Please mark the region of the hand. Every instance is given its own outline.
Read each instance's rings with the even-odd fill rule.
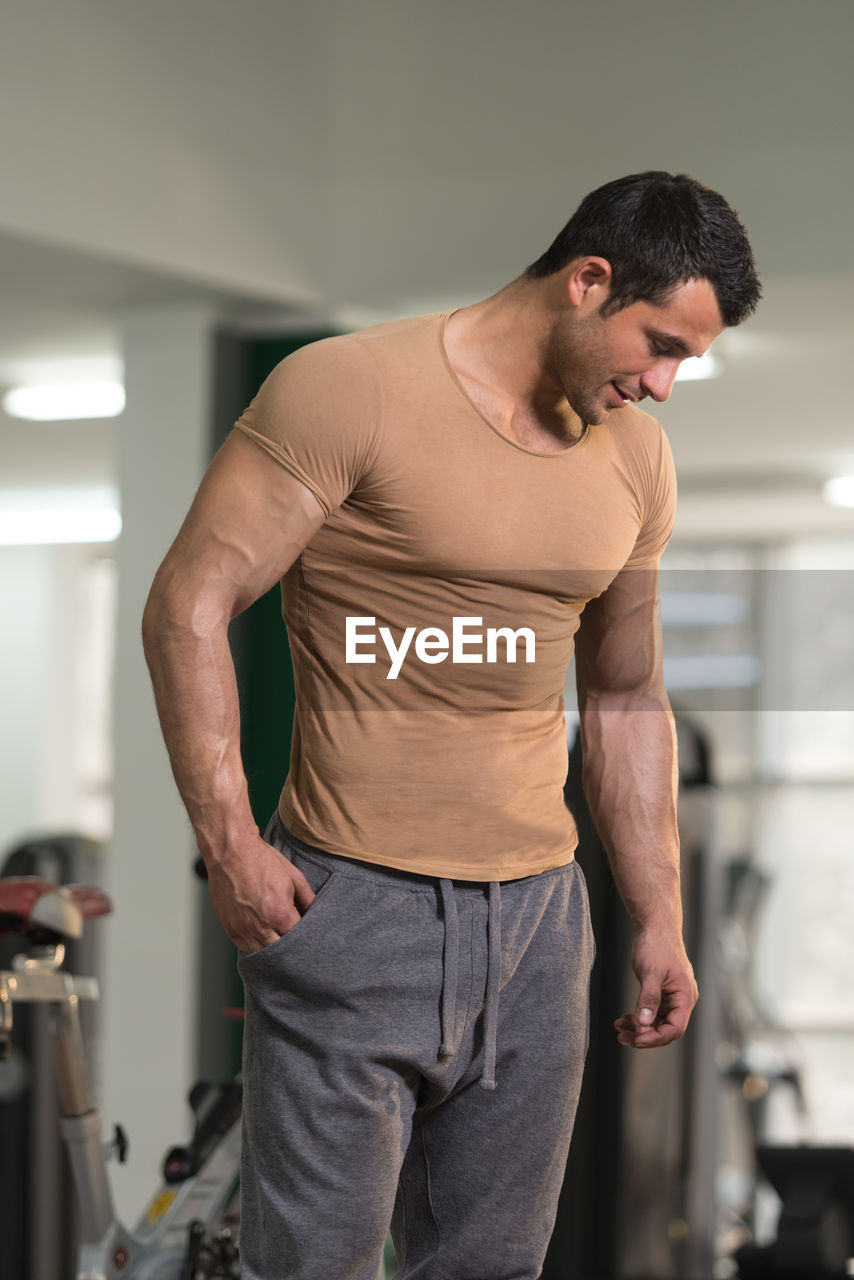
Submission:
[[[232,853],[226,861],[212,862],[208,868],[208,881],[211,900],[217,915],[229,939],[244,953],[255,952],[272,943],[296,925],[313,900],[315,895],[304,875],[278,850],[257,836]]]
[[[636,1048],[660,1047],[678,1039],[684,1034],[693,1008],[698,998],[697,985],[681,939],[674,940],[663,933],[645,930],[638,933],[633,949],[632,966],[641,986],[635,1014],[626,1014],[614,1023],[620,1044]]]

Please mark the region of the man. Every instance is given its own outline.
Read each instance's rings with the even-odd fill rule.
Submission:
[[[651,172],[613,182],[588,196],[545,255],[494,297],[457,311],[378,327],[305,347],[275,369],[214,461],[154,584],[144,619],[145,644],[173,769],[208,867],[211,899],[240,956],[246,994],[242,1268],[251,1280],[373,1280],[390,1220],[404,1278],[494,1280],[539,1276],[555,1214],[586,1049],[587,989],[593,951],[583,880],[572,856],[577,836],[561,795],[566,768],[563,677],[575,643],[587,796],[636,932],[637,1009],[615,1023],[621,1044],[645,1049],[682,1036],[697,994],[681,931],[673,725],[661,676],[656,567],[672,527],[675,479],[661,427],[634,405],[668,398],[681,359],[703,354],[725,326],[741,322],[760,294],[745,231],[723,198],[687,177]],[[265,839],[252,821],[240,756],[238,703],[226,636],[227,622],[281,578],[298,695],[289,777]]]

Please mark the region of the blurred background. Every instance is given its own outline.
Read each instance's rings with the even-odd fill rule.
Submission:
[[[301,342],[390,318],[464,305],[497,290],[540,254],[586,192],[610,178],[651,167],[688,172],[725,194],[749,229],[766,295],[755,318],[715,343],[716,366],[678,384],[659,414],[672,443],[680,481],[679,517],[661,581],[668,685],[680,719],[692,931],[705,1001],[686,1060],[644,1078],[623,1067],[620,1148],[658,1198],[649,1247],[549,1275],[728,1276],[735,1244],[774,1229],[775,1196],[756,1174],[755,1141],[854,1144],[854,985],[851,981],[854,769],[854,425],[851,406],[854,271],[851,59],[854,9],[849,0],[717,0],[578,1],[230,0],[4,0],[0,7],[0,561],[2,709],[0,744],[0,855],[58,832],[85,838],[85,871],[110,887],[118,913],[102,930],[98,963],[105,994],[95,1060],[105,1112],[131,1132],[132,1162],[117,1173],[119,1207],[131,1218],[152,1186],[163,1149],[187,1131],[186,1087],[200,1070],[227,1070],[235,1046],[209,1033],[220,1006],[234,998],[231,957],[218,958],[192,865],[196,853],[161,743],[137,634],[145,593],[211,455],[269,367]],[[672,1147],[632,1128],[656,1110],[654,1077],[682,1072]],[[619,1204],[640,1206],[640,1189],[621,1186]]]

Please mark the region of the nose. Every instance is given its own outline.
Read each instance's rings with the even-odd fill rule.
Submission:
[[[640,383],[641,388],[645,394],[658,402],[663,402],[669,399],[680,361],[673,359],[659,361],[649,370],[641,376]]]

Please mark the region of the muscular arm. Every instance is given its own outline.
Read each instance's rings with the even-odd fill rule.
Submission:
[[[311,900],[312,892],[301,874],[261,839],[251,813],[241,757],[238,696],[227,636],[228,622],[278,581],[323,522],[324,512],[312,494],[248,439],[235,431],[216,456],[201,485],[186,520],[155,577],[143,616],[143,643],[155,691],[157,707],[175,778],[208,869],[211,898],[226,931],[241,950],[256,951],[290,929]]]
[[[656,568],[648,567],[621,572],[602,597],[586,606],[576,644],[578,690],[584,763],[584,790],[599,833],[608,854],[618,889],[636,929],[632,960],[641,988],[635,1014],[622,1017],[615,1023],[621,1043],[645,1048],[666,1044],[682,1035],[697,997],[696,983],[683,944],[676,803],[677,777],[675,729],[662,678]]]

